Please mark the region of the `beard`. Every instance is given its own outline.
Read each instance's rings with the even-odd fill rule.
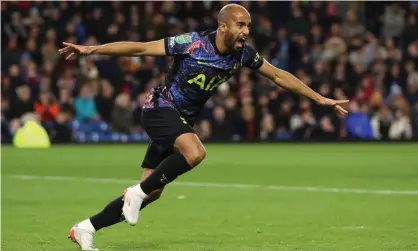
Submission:
[[[233,35],[233,34],[229,32],[225,34],[225,44],[228,49],[232,51],[236,51],[237,49],[236,47],[235,49],[235,44],[238,38],[238,37]]]

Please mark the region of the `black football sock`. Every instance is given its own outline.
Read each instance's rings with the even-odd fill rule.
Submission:
[[[108,204],[102,211],[95,215],[90,218],[90,220],[92,224],[96,231],[98,231],[103,228],[106,227],[116,224],[124,220],[122,216],[123,198],[123,196],[120,196]]]
[[[95,215],[90,218],[90,220],[95,230],[98,231],[103,228],[106,227],[116,224],[123,221],[122,213],[123,201],[123,196],[122,196],[115,199],[106,206],[102,211]],[[148,200],[145,200],[142,204],[140,210],[144,209],[148,204]]]
[[[179,153],[174,153],[163,160],[152,173],[152,174],[145,179],[145,180],[140,183],[140,186],[143,192],[148,195],[153,191],[159,189],[163,187],[167,184],[173,181],[180,175],[192,169],[192,168],[188,163],[183,155]]]

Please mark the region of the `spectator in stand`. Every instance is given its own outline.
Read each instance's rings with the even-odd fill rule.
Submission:
[[[232,127],[231,120],[226,115],[225,109],[220,106],[214,107],[213,114],[212,124],[211,128],[212,132],[211,139],[218,140],[230,140],[232,136]]]
[[[212,129],[211,124],[209,120],[203,120],[201,123],[196,126],[196,128],[195,128],[200,139],[201,138],[203,140],[207,140],[212,139]],[[222,140],[221,138],[220,140]]]
[[[274,140],[275,134],[275,127],[274,118],[271,114],[268,114],[264,115],[261,122],[260,131],[260,139],[263,140],[269,141]]]
[[[33,112],[34,109],[33,104],[30,99],[31,97],[31,93],[29,87],[25,85],[16,88],[17,99],[11,104],[10,114],[11,118],[19,118],[23,115],[27,113]]]
[[[392,37],[393,38],[399,39],[402,33],[403,29],[405,25],[405,10],[397,3],[393,3],[388,6],[386,6],[385,11],[383,15],[383,30],[383,34],[384,38]]]
[[[354,140],[369,140],[373,139],[373,130],[370,119],[368,118],[367,114],[359,109],[359,105],[354,101],[350,104],[351,108],[349,114],[345,119],[345,124],[349,137],[349,139]]]
[[[112,109],[115,103],[115,96],[114,87],[106,80],[101,80],[100,83],[100,90],[98,94],[95,98],[95,101],[98,112],[103,120],[107,122],[109,122],[110,121]]]
[[[111,114],[111,124],[114,131],[119,132],[125,133],[129,134],[131,132],[133,125],[133,116],[131,107],[129,94],[125,93],[120,93],[116,98],[114,107]]]
[[[63,111],[58,113],[55,119],[52,124],[50,131],[49,129],[49,134],[52,142],[55,143],[70,143],[72,139],[72,132],[68,124],[71,121],[72,117],[70,113],[66,111]]]
[[[358,37],[362,38],[365,34],[365,30],[364,26],[358,23],[358,18],[356,12],[351,9],[347,11],[345,20],[341,28],[341,33],[343,37],[349,41],[354,37]]]
[[[7,139],[11,137],[11,135],[9,129],[9,124],[11,120],[11,116],[10,111],[9,102],[7,99],[3,98],[1,100],[1,142],[5,142],[6,140]]]
[[[44,123],[49,123],[54,121],[60,110],[60,106],[59,105],[54,99],[51,92],[46,90],[41,92],[39,96],[39,100],[35,102],[34,109],[35,113],[39,115],[41,123],[46,124]]]
[[[411,139],[412,137],[412,128],[411,124],[410,119],[408,116],[409,114],[405,111],[401,109],[397,109],[395,113],[395,117],[394,120],[389,129],[389,138],[394,140],[407,139]]]
[[[91,120],[97,120],[101,119],[97,111],[92,92],[91,87],[89,84],[84,84],[81,88],[79,96],[75,99],[74,103],[75,111],[75,119],[82,122],[87,122]]]
[[[74,107],[73,106],[74,100],[69,90],[65,88],[63,88],[59,90],[59,101],[60,108],[58,108],[62,111],[66,111],[74,115],[75,113]]]
[[[317,125],[312,128],[311,137],[312,139],[320,141],[334,141],[338,139],[339,135],[338,130],[334,124],[332,122],[331,118],[327,116],[325,116],[320,119],[319,125]]]
[[[316,121],[310,109],[304,109],[298,117],[299,121],[298,123],[301,123],[297,126],[296,126],[293,132],[293,135],[295,139],[304,140],[308,140],[312,137],[312,132],[316,125]]]
[[[255,140],[259,138],[260,125],[257,120],[256,115],[255,108],[251,105],[244,105],[241,109],[241,114],[242,118],[240,120],[238,124],[238,128],[239,134],[243,140],[251,140],[249,141]]]
[[[390,109],[386,106],[382,106],[379,112],[374,115],[372,119],[372,123],[374,138],[378,140],[388,140],[389,138],[389,130],[391,126],[393,118]]]

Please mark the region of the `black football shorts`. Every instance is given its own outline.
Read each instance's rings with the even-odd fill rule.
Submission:
[[[142,112],[142,123],[145,130],[150,139],[147,151],[142,164],[143,168],[155,169],[166,157],[175,152],[173,146],[177,137],[185,133],[195,133],[192,125],[175,110],[169,107],[156,107],[154,108],[144,109]]]

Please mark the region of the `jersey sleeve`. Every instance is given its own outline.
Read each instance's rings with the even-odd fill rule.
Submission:
[[[264,60],[263,59],[255,49],[248,45],[246,45],[244,49],[243,56],[243,63],[242,61],[243,66],[256,70],[260,68],[263,64]]]
[[[165,47],[166,55],[171,56],[185,54],[187,54],[188,49],[192,43],[196,40],[196,35],[193,31],[193,33],[186,33],[175,36],[165,38]]]

